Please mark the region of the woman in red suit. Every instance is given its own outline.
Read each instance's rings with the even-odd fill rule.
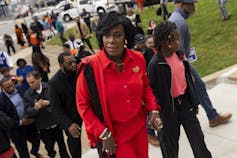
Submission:
[[[96,143],[100,158],[109,156],[119,158],[123,158],[127,157],[132,158],[148,158],[148,140],[146,130],[146,115],[148,111],[150,114],[150,124],[154,129],[158,130],[162,127],[159,115],[160,107],[158,106],[151,89],[149,81],[146,75],[146,65],[145,60],[141,52],[137,52],[129,49],[134,45],[134,28],[130,21],[122,14],[115,12],[110,12],[103,15],[97,26],[96,35],[100,48],[100,52],[84,59],[78,69],[80,72],[77,82],[76,97],[78,110],[85,124],[88,137],[93,145]]]

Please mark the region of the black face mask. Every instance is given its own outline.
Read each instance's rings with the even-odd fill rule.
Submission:
[[[187,18],[191,17],[194,13],[193,11],[189,11],[191,10],[189,9],[184,8],[183,11],[185,15],[185,18]]]

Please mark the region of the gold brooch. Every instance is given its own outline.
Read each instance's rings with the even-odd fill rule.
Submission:
[[[133,68],[133,72],[137,73],[138,71],[139,73],[139,66],[137,66]]]

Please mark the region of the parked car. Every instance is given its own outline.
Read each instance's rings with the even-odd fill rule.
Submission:
[[[58,3],[57,2],[56,0],[42,0],[44,1],[40,1],[35,4],[37,8],[42,8],[50,6],[54,6]]]
[[[45,15],[47,15],[51,14],[51,13],[54,8],[52,7],[49,7],[45,8],[41,8],[34,12],[32,16],[33,17],[37,16],[39,19],[43,19]]]
[[[80,16],[78,9],[75,7],[73,7],[69,9],[64,11],[59,14],[59,17],[65,21],[66,22],[72,21],[71,20],[76,18],[76,17]]]
[[[113,11],[111,10],[119,11],[118,7],[116,4],[112,3],[107,3],[110,1],[104,0],[77,0],[78,4],[77,7],[74,7],[72,3],[67,1],[68,2],[63,3],[63,1],[55,7],[54,12],[56,12],[56,13],[60,12],[59,15],[65,22],[67,22],[77,17],[81,14],[83,9],[84,9],[89,12],[93,15],[95,13],[104,13],[107,11]]]
[[[77,6],[79,13],[82,13],[82,9],[84,9],[89,12],[92,13],[105,13],[105,12],[114,10],[117,11],[119,10],[117,5],[113,3],[111,3],[107,0],[78,0],[77,3],[78,3]]]
[[[17,18],[24,17],[28,16],[28,15],[30,11],[30,7],[26,5],[19,5],[15,8],[14,13],[14,17]]]
[[[70,3],[72,4],[72,1],[70,0],[63,0],[61,1],[55,6],[56,8],[64,5]]]
[[[54,7],[54,9],[53,10],[55,14],[58,14],[69,9],[73,8],[73,5],[71,1],[69,0],[65,0],[60,2]]]

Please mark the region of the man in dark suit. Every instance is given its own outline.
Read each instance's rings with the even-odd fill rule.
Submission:
[[[25,114],[23,100],[23,92],[24,94],[22,87],[14,85],[10,77],[5,77],[0,81],[0,85],[2,89],[2,92],[0,92],[0,111],[4,112],[8,117],[12,119],[14,123],[13,126],[10,131],[10,136],[18,151],[20,158],[30,158],[30,157],[27,146],[27,140],[31,142],[32,146],[31,152],[36,158],[40,158],[44,157],[42,155],[38,153],[40,142],[39,134],[32,118],[28,118]]]
[[[81,143],[80,134],[81,130],[82,120],[77,110],[75,92],[76,94],[76,61],[74,57],[69,53],[61,53],[58,57],[58,61],[60,66],[60,70],[55,74],[49,82],[49,97],[50,103],[52,107],[52,111],[56,113],[57,119],[59,123],[64,129],[68,137],[67,141],[68,145],[72,158],[81,158]]]
[[[49,101],[48,96],[48,84],[44,82],[42,82],[42,79],[40,73],[36,71],[32,71],[27,74],[26,79],[30,87],[26,92],[24,95],[24,98],[25,110],[28,116],[36,118],[35,119],[35,123],[38,128],[39,128],[40,136],[41,140],[43,141],[45,145],[45,149],[46,149],[50,158],[54,158],[56,154],[56,151],[54,150],[54,146],[56,142],[57,142],[59,149],[60,157],[63,158],[69,158],[66,148],[63,136],[63,131],[59,127],[56,120],[54,114],[53,116],[52,108]]]

